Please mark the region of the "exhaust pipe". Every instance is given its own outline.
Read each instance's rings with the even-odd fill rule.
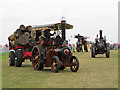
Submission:
[[[66,26],[66,22],[65,17],[62,17],[61,19],[61,23],[62,35],[62,39],[65,40],[66,39],[65,32]]]
[[[100,39],[102,39],[102,30],[99,30],[100,34]]]

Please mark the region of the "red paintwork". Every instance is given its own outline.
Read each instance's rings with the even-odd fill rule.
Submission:
[[[64,44],[61,46],[68,46],[68,44]]]
[[[68,55],[69,54],[69,50],[67,49],[65,49],[64,52],[65,55]]]
[[[9,48],[9,50],[15,49],[13,48]]]
[[[21,46],[16,46],[15,49],[19,49],[22,48],[23,49],[25,47]]]
[[[120,48],[120,44],[118,44],[118,48]]]
[[[59,53],[57,52],[59,48],[58,46],[58,48],[54,48],[54,49],[51,48],[47,49],[46,56],[46,66],[51,66],[52,64],[52,57],[55,56],[59,56]],[[64,59],[66,58],[62,57],[58,58],[62,61],[64,62],[60,63],[66,67],[71,66],[70,61],[72,56],[72,52],[68,57],[69,58],[65,61]],[[65,47],[67,44],[64,44]]]
[[[53,40],[53,45],[55,45],[55,42]]]
[[[32,46],[16,46],[15,49],[18,49],[23,48],[21,49],[28,48],[32,48]]]
[[[29,59],[32,55],[32,52],[23,52],[24,58],[25,58]]]
[[[9,50],[13,50],[22,49],[23,57],[23,59],[30,59],[31,55],[32,57],[32,52],[24,52],[24,49],[27,48],[32,48],[34,46],[17,46],[14,48],[9,48]]]
[[[98,38],[98,33],[97,36]]]

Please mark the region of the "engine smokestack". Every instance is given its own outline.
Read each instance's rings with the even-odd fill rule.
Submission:
[[[62,17],[61,19],[61,23],[62,35],[62,39],[65,40],[66,38],[65,33],[66,25],[66,21],[65,17]]]
[[[100,39],[102,39],[102,30],[99,30],[100,34]]]

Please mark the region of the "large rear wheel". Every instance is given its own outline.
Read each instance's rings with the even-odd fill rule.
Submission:
[[[31,56],[32,63],[32,67],[33,65],[34,70],[43,70],[43,66],[44,68],[43,64],[44,54],[43,56],[44,52],[43,48],[39,45],[40,46],[37,46],[33,47],[32,52],[32,58]]]
[[[76,47],[77,46],[73,45],[73,52],[76,52]]]
[[[14,51],[10,51],[9,56],[9,66],[14,66],[15,64],[15,56]]]
[[[91,55],[94,59],[95,57],[95,47],[93,46],[92,48]]]
[[[79,61],[77,57],[76,56],[72,56],[71,60],[71,64],[70,68],[72,72],[77,72],[79,68]]]
[[[87,41],[85,41],[85,48],[86,52],[90,51],[90,43]]]
[[[109,45],[107,43],[106,50],[106,57],[109,58],[110,56],[110,52]]]
[[[84,45],[82,45],[82,52],[84,52]]]
[[[77,52],[80,52],[80,48],[77,48]]]
[[[80,52],[80,43],[78,42],[76,43],[77,47],[76,50],[77,48],[77,52]]]
[[[55,55],[52,59],[52,63],[51,68],[53,72],[57,73],[59,71],[60,67],[60,61],[58,57],[56,56]]]

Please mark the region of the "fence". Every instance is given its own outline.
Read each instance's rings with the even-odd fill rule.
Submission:
[[[9,48],[7,47],[3,48],[0,48],[0,53],[2,53],[9,52]]]

